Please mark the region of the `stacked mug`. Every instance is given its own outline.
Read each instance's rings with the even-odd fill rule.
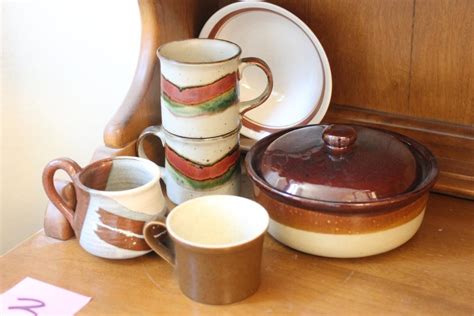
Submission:
[[[165,149],[165,165],[162,170],[162,176],[166,185],[168,198],[176,204],[200,196],[218,194],[238,195],[240,188],[240,160],[239,139],[242,114],[262,104],[270,95],[273,85],[271,72],[267,64],[259,58],[253,57],[241,58],[241,48],[236,44],[228,41],[215,39],[190,39],[168,43],[160,47],[157,52],[160,61],[161,75],[161,103],[162,125],[148,127],[142,132],[137,143],[139,156],[147,158],[143,146],[144,139],[150,136],[158,137]],[[262,69],[268,80],[265,90],[257,98],[243,102],[239,102],[239,80],[244,69],[251,64]]]

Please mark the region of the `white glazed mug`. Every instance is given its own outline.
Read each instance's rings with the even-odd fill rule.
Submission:
[[[273,87],[273,81],[271,72],[267,64],[261,59],[254,57],[240,58],[241,48],[236,44],[228,41],[216,39],[190,39],[166,43],[156,51],[160,60],[161,78],[161,106],[163,127],[172,134],[185,137],[198,138],[205,138],[223,135],[231,132],[240,126],[241,115],[264,103],[270,95]],[[268,80],[267,85],[261,95],[254,99],[247,101],[239,102],[239,81],[245,68],[251,65],[256,66],[263,70]]]
[[[143,145],[145,138],[149,136],[158,137],[165,149],[165,167],[160,166],[163,179],[166,185],[167,196],[176,205],[193,198],[208,195],[222,194],[231,195],[240,195],[240,158],[239,137],[240,126],[227,134],[210,138],[190,138],[182,137],[172,134],[161,126],[150,126],[142,132],[137,142],[137,152],[140,157],[147,158]]]
[[[112,259],[125,259],[139,256],[152,251],[145,241],[142,232],[144,223],[163,215],[166,211],[165,200],[160,187],[160,170],[154,163],[148,160],[136,157],[117,157],[97,161],[83,168],[71,159],[61,158],[51,161],[45,168],[43,172],[43,186],[48,197],[51,201],[70,223],[81,246],[90,253],[100,257]],[[63,170],[71,177],[77,201],[76,208],[72,209],[56,190],[54,184],[54,175],[57,170]]]

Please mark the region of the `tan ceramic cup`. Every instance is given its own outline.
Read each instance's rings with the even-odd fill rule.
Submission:
[[[144,225],[145,240],[155,252],[176,268],[178,276],[180,288],[185,295],[198,302],[209,304],[228,304],[242,300],[256,292],[260,283],[261,258],[264,238],[264,234],[269,224],[269,217],[267,212],[260,204],[245,198],[228,195],[214,195],[201,197],[185,202],[172,210],[166,219],[150,222]],[[172,250],[166,246],[155,237],[162,231],[162,227],[166,228],[173,242]]]

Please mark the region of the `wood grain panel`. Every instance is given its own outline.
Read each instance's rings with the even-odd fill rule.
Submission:
[[[318,0],[290,1],[276,0],[271,2],[287,9],[303,20],[312,30],[321,42],[328,56],[333,76],[333,96],[332,101],[339,104],[345,104],[394,113],[406,113],[408,98],[411,42],[413,10],[413,0],[384,1],[374,0],[349,1],[345,0]]]
[[[175,40],[197,37],[202,27],[212,14],[218,9],[219,5],[218,0],[207,0],[203,1],[193,0],[175,0],[171,1],[167,0],[155,0],[157,7],[161,32],[160,37],[160,44]]]
[[[408,113],[415,116],[474,126],[474,0],[416,0],[415,17],[411,89]]]

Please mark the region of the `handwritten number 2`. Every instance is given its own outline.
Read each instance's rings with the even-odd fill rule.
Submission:
[[[35,302],[39,305],[12,306],[9,306],[8,309],[17,309],[26,311],[31,313],[36,316],[38,315],[37,312],[33,311],[32,309],[44,307],[45,305],[45,303],[43,301],[31,298],[17,298],[17,300],[22,301],[30,301]]]

